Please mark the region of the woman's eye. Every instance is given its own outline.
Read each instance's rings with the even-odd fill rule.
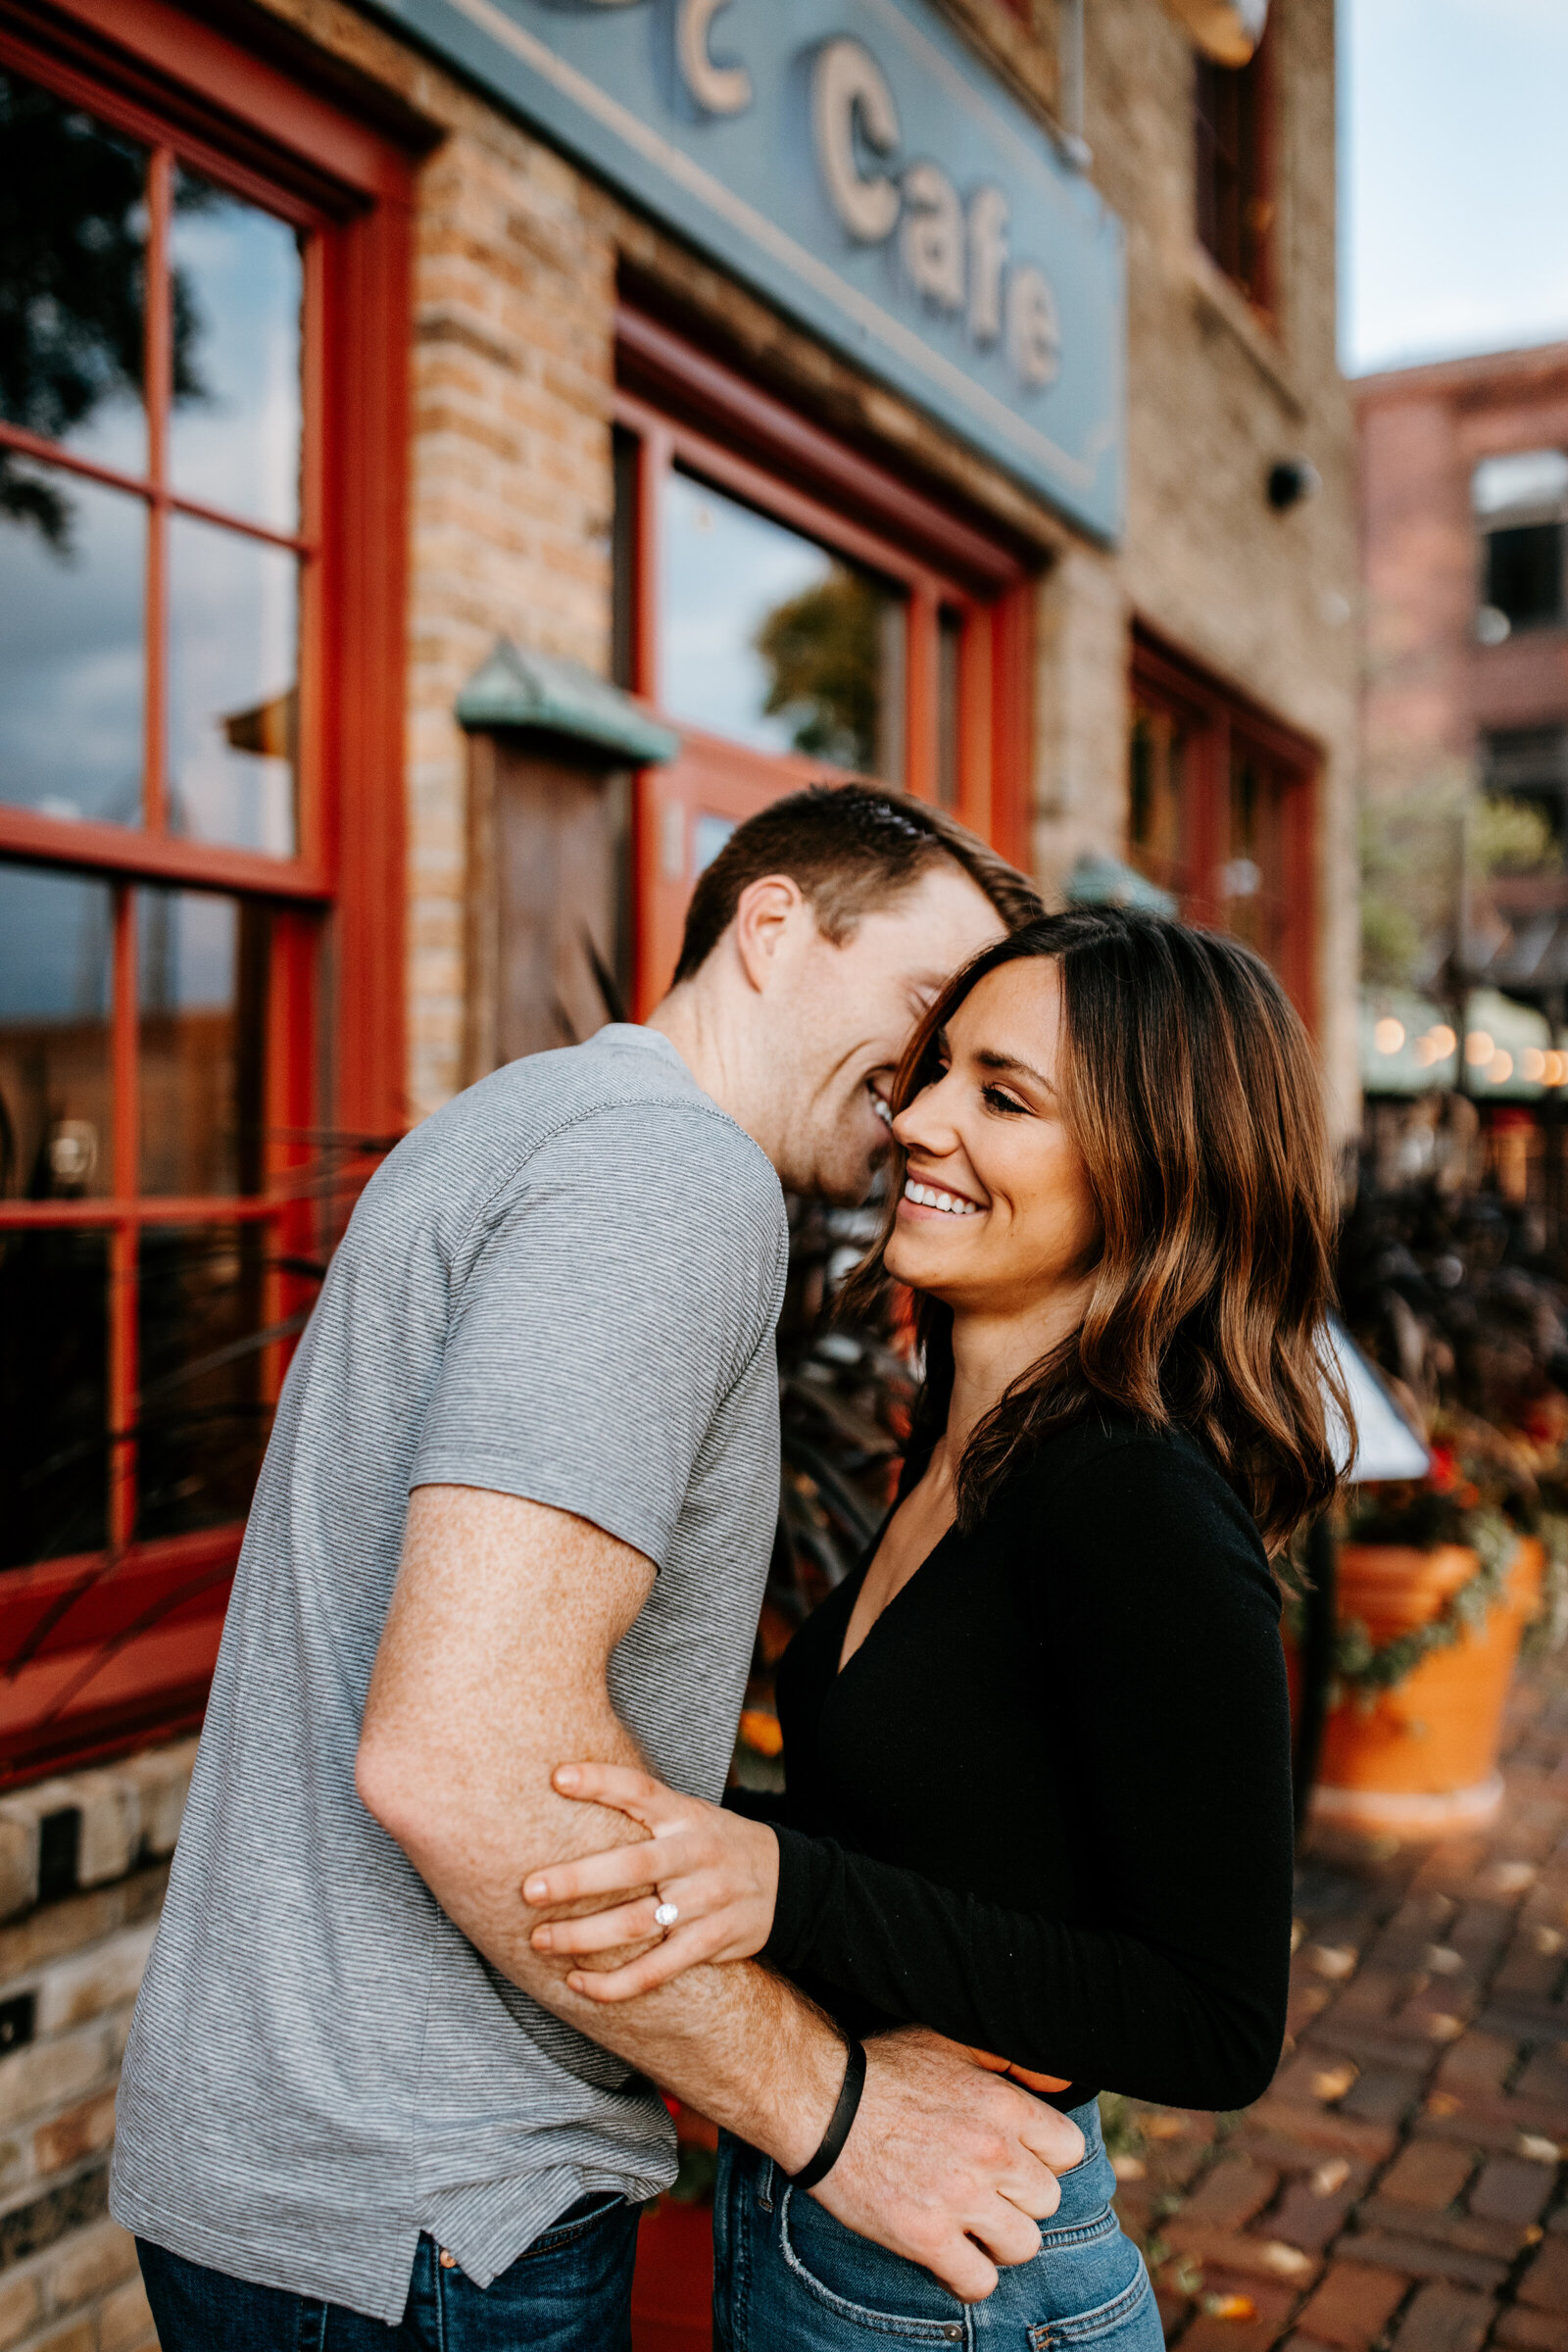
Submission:
[[[982,1095],[987,1107],[995,1111],[1014,1115],[1027,1115],[1027,1106],[996,1086],[988,1085],[982,1089]]]

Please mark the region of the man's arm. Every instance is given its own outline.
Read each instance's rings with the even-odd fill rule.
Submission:
[[[564,1758],[642,1762],[608,1698],[608,1661],[651,1591],[655,1569],[645,1556],[583,1520],[525,1500],[472,1488],[420,1487],[412,1497],[400,1576],[368,1694],[356,1774],[361,1800],[404,1849],[449,1916],[490,1962],[540,2003],[794,2172],[816,2150],[844,2077],[843,2041],[832,2025],[789,1985],[752,1962],[703,1968],[611,2012],[565,1985],[570,1960],[534,1952],[528,1939],[539,1915],[522,1904],[520,1883],[532,1866],[626,1842],[626,1816],[571,1803],[551,1788],[551,1769]],[[971,2300],[990,2292],[996,2274],[974,2237],[1001,2261],[1028,2260],[1039,2247],[1031,2221],[1054,2209],[1054,2167],[1077,2161],[1077,2133],[1065,2120],[922,2035],[876,2042],[861,2109],[846,2149],[817,2193],[841,2221],[931,2268]]]

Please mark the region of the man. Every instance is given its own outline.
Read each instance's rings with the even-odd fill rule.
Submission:
[[[778,1448],[772,1340],[788,1251],[780,1186],[860,1199],[884,1143],[877,1100],[917,1014],[952,968],[1033,907],[1029,887],[966,834],[918,806],[855,787],[795,795],[743,825],[696,889],[675,985],[646,1030],[614,1024],[586,1046],[511,1064],[413,1132],[366,1189],[290,1373],[252,1512],[171,1888],[124,2064],[112,2209],[136,2234],[163,2348],[540,2345],[602,2352],[625,2345],[637,2205],[669,2181],[670,2131],[650,2077],[798,2172],[820,2147],[847,2076],[843,2040],[810,2004],[760,1966],[708,1969],[613,2015],[568,1990],[565,1964],[533,1953],[520,1882],[531,1864],[623,1841],[625,1819],[569,1806],[549,1785],[560,1758],[646,1759],[675,1785],[714,1797],[724,1783],[772,1534]],[[1028,2258],[1078,2136],[1064,2120],[920,2034],[875,2043],[859,2115],[819,2192],[839,2218],[983,2295],[1000,2261]]]

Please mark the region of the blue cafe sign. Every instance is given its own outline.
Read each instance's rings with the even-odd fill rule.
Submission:
[[[929,412],[1099,537],[1113,538],[1121,519],[1124,304],[1121,225],[1034,120],[988,72],[929,0],[378,0],[379,7],[563,147],[808,327]]]

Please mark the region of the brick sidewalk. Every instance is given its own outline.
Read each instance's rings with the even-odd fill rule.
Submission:
[[[1354,1845],[1317,1836],[1298,1877],[1298,1936],[1287,2054],[1271,2090],[1254,2108],[1221,2119],[1126,2103],[1114,2133],[1123,2222],[1147,2249],[1170,2341],[1188,2352],[1264,2352],[1271,2346],[1354,2352],[1476,2352],[1489,2343],[1520,2352],[1568,2352],[1568,1663],[1558,1661],[1521,1681],[1510,1713],[1506,1806],[1492,1832],[1433,1845]]]

